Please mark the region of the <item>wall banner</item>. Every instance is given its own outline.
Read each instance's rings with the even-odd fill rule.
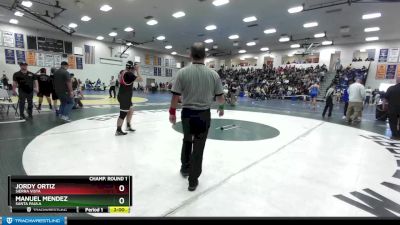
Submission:
[[[16,51],[16,56],[18,64],[20,62],[26,62],[26,60],[25,51],[17,50]]]
[[[381,49],[380,51],[379,58],[378,62],[387,62],[388,55],[389,49]]]
[[[5,49],[5,56],[6,64],[15,64],[15,51],[11,49]]]
[[[400,50],[399,48],[393,48],[389,49],[387,61],[390,63],[397,63],[399,58]]]
[[[24,49],[25,48],[24,41],[24,36],[25,35],[16,33],[14,34],[15,36],[15,46],[16,48],[20,48]]]
[[[387,66],[386,64],[378,64],[377,67],[376,79],[385,79],[386,76]]]
[[[395,79],[395,77],[397,70],[397,65],[387,65],[387,68],[386,79]]]
[[[26,54],[26,60],[29,66],[36,66],[36,53],[33,51],[27,51]]]

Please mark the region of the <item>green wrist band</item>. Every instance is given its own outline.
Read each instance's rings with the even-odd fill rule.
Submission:
[[[224,105],[219,105],[219,110],[224,110]]]

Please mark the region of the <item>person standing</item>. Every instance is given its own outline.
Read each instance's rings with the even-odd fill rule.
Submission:
[[[116,82],[114,76],[112,76],[110,81],[110,85],[109,94],[111,99],[112,97],[112,92],[114,96],[115,99],[116,97]]]
[[[319,83],[316,83],[312,85],[309,89],[311,101],[311,105],[312,105],[314,111],[316,111],[317,101],[317,97],[319,93],[319,89],[320,89]]]
[[[334,91],[335,93],[334,86],[336,85],[332,84],[331,84],[327,92],[325,97],[326,99],[326,105],[324,109],[323,113],[322,115],[324,119],[329,108],[328,118],[332,116],[333,105],[334,107],[333,101]]]
[[[203,154],[211,121],[211,116],[210,109],[215,95],[219,105],[218,111],[220,117],[224,115],[224,93],[221,80],[218,73],[206,67],[204,63],[206,55],[204,43],[199,42],[192,45],[191,50],[192,65],[180,70],[177,75],[171,91],[173,95],[169,112],[169,119],[172,124],[176,124],[176,109],[181,95],[182,96],[183,106],[181,116],[184,136],[181,153],[181,175],[188,178],[189,184],[188,191],[195,191],[199,183],[198,179],[202,172],[202,166]]]
[[[397,84],[388,88],[384,98],[385,104],[383,105],[387,105],[388,112],[390,128],[392,133],[392,139],[396,140],[400,140],[400,78],[397,78]]]
[[[344,115],[342,119],[343,119],[343,120],[347,118],[347,112],[349,104],[349,99],[348,88],[347,88],[345,89],[344,89],[343,93],[343,97],[342,97],[344,104],[345,102],[344,109]]]
[[[50,74],[51,91],[51,92],[53,103],[54,109],[57,117],[59,116],[58,101],[59,99],[56,93],[55,94],[54,81],[54,74],[57,70],[57,68],[53,67],[52,69],[51,67]]]
[[[20,117],[22,120],[26,119],[24,112],[25,106],[25,102],[28,101],[28,107],[27,111],[29,120],[33,118],[32,114],[33,112],[33,92],[38,93],[38,83],[37,78],[32,72],[28,71],[28,64],[25,62],[20,62],[20,71],[14,73],[13,78],[13,95],[17,96],[16,88],[18,87]]]
[[[135,65],[132,61],[128,61],[126,65],[126,70],[121,71],[120,78],[119,82],[120,86],[118,94],[118,100],[120,104],[120,115],[117,122],[117,129],[115,135],[120,136],[127,135],[127,133],[122,130],[122,126],[124,122],[125,118],[127,118],[127,131],[133,132],[136,130],[132,129],[131,122],[133,114],[133,105],[132,101],[133,89],[133,84],[135,80],[139,82],[144,79],[140,76],[139,70],[139,66],[136,62]],[[136,71],[137,77],[135,74]]]
[[[52,109],[52,103],[50,97],[52,90],[52,84],[50,78],[51,77],[46,74],[46,69],[41,67],[39,77],[38,75],[39,92],[37,95],[39,99],[39,103],[38,110],[41,110],[41,108],[43,101],[43,97],[45,96],[49,105],[49,108]]]
[[[9,84],[8,82],[9,80],[5,73],[5,71],[3,71],[2,79],[1,80],[3,84],[3,89],[8,90],[9,90]]]
[[[363,103],[365,99],[365,87],[361,84],[362,80],[361,79],[357,79],[355,83],[350,86],[348,91],[349,95],[349,104],[346,117],[348,123],[352,123],[352,122],[360,117],[363,107]]]
[[[369,86],[365,91],[366,93],[366,97],[364,103],[364,105],[368,106],[371,102],[372,94],[373,91],[372,90]]]
[[[58,97],[59,98],[61,103],[59,113],[61,121],[62,120],[65,122],[69,122],[71,121],[69,116],[72,109],[74,105],[74,95],[73,91],[71,78],[69,72],[67,71],[69,64],[65,61],[61,63],[61,68],[54,73],[54,84],[55,92]]]

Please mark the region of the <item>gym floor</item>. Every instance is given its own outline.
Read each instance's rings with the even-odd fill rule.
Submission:
[[[137,131],[125,137],[114,137],[117,115],[119,111],[117,101],[108,99],[107,93],[86,93],[85,108],[74,110],[71,116],[73,123],[62,124],[49,109],[45,100],[42,113],[35,112],[33,121],[17,122],[12,112],[9,116],[3,115],[0,125],[0,182],[0,199],[7,199],[7,175],[133,175],[134,205],[130,216],[269,216],[284,217],[289,216],[392,217],[400,216],[400,161],[395,148],[400,148],[400,143],[389,140],[390,130],[387,123],[375,120],[375,106],[365,107],[362,123],[349,126],[342,119],[344,106],[336,103],[332,118],[323,119],[321,115],[325,103],[320,103],[316,113],[311,110],[309,104],[301,101],[280,100],[258,101],[241,97],[236,107],[227,106],[226,116],[219,119],[215,110],[204,157],[203,172],[198,190],[193,193],[187,192],[187,181],[179,176],[180,152],[182,136],[180,124],[173,126],[168,123],[168,111],[170,97],[169,93],[145,94],[134,93],[135,110],[134,125]],[[0,215],[10,214],[6,201],[0,201]],[[386,146],[392,146],[393,152],[387,151]]]

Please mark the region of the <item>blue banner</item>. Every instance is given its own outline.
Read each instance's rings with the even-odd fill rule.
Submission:
[[[82,71],[83,67],[83,58],[81,57],[76,57],[76,69],[81,69]]]
[[[387,68],[386,79],[394,79],[396,74],[397,66],[398,65],[388,65]]]
[[[14,34],[15,36],[15,47],[18,48],[23,48],[23,49],[25,48],[24,43],[24,36],[25,35],[16,33]]]
[[[18,64],[20,62],[26,62],[25,51],[17,50],[16,51],[16,56]]]
[[[5,56],[6,64],[15,64],[15,51],[11,49],[5,49]]]
[[[56,225],[65,225],[65,218],[63,217],[2,217],[2,224],[17,225],[21,224],[26,225],[49,224]]]
[[[381,49],[380,51],[379,58],[379,62],[387,62],[388,55],[389,51],[389,49]]]

